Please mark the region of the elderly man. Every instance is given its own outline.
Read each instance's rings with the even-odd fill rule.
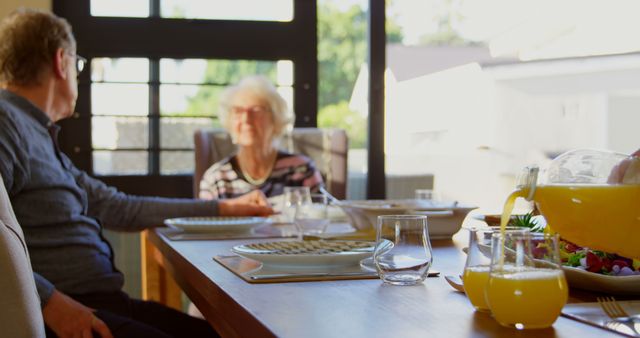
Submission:
[[[102,234],[103,228],[125,231],[136,231],[161,224],[166,217],[221,215],[265,215],[272,212],[262,194],[255,192],[236,199],[221,201],[210,201],[129,196],[91,177],[74,166],[67,156],[57,146],[58,121],[72,115],[77,97],[77,76],[85,60],[76,54],[76,43],[68,23],[49,12],[21,9],[7,16],[0,25],[0,171],[19,222],[23,228],[31,259],[48,335],[63,337],[91,337],[93,332],[105,337],[195,337],[217,335],[206,322],[155,303],[132,299],[122,291],[123,275],[114,266],[112,248]]]

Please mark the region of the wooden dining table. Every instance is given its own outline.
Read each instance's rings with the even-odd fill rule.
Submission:
[[[173,241],[162,235],[162,229],[152,229],[143,234],[143,281],[144,297],[176,307],[181,307],[179,286],[214,328],[224,337],[484,337],[565,337],[578,338],[620,336],[613,332],[560,316],[551,328],[520,331],[500,326],[489,314],[475,311],[464,294],[456,291],[444,280],[443,275],[459,275],[464,266],[465,256],[461,249],[466,245],[467,237],[466,231],[461,231],[449,240],[432,240],[433,254],[433,268],[441,272],[441,276],[427,278],[424,283],[414,286],[396,286],[384,284],[378,279],[347,280],[252,284],[243,280],[212,258],[217,255],[229,255],[232,246],[268,240],[259,239]],[[572,289],[569,302],[594,302],[596,294]]]

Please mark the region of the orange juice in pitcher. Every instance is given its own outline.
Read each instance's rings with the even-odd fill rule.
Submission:
[[[537,176],[538,168],[528,168],[524,181],[512,195],[522,197],[534,201],[546,219],[551,230],[559,233],[561,237],[578,245],[634,258],[640,258],[640,246],[638,240],[640,233],[640,182],[632,175],[640,176],[640,158],[608,152],[589,150],[576,150],[558,156],[538,180]],[[627,173],[612,181],[618,166],[627,160]]]

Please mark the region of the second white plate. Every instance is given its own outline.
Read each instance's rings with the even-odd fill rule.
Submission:
[[[245,232],[250,230],[255,227],[271,221],[269,219],[261,217],[184,217],[182,218],[174,218],[165,220],[164,223],[169,226],[179,228],[187,232]]]

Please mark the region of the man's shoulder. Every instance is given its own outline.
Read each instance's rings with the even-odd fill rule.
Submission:
[[[14,102],[4,97],[0,97],[0,120],[5,121],[18,121],[23,120],[26,118],[25,114],[21,110]]]
[[[21,117],[17,107],[7,100],[3,99],[0,99],[0,124],[5,128],[13,127],[14,128],[18,128],[17,126]]]

